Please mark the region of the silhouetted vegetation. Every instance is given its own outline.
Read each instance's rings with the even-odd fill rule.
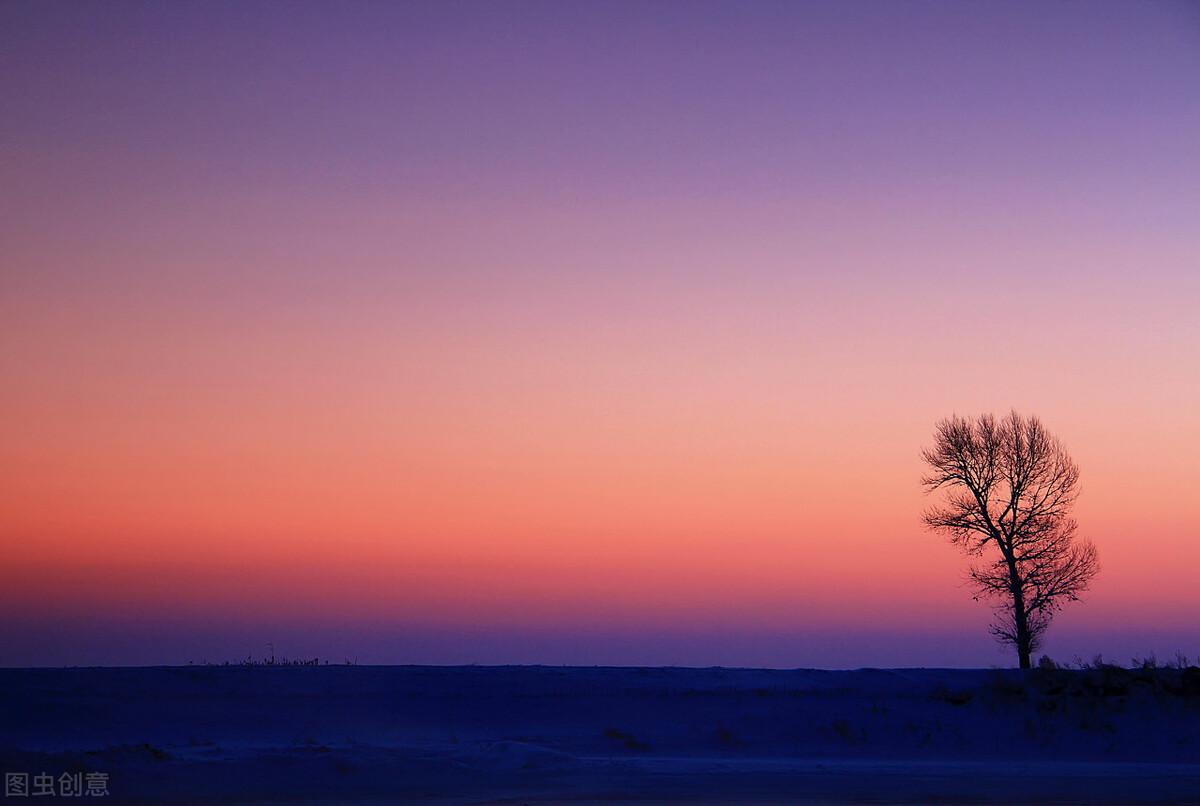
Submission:
[[[608,739],[618,742],[626,749],[634,751],[644,751],[649,749],[649,745],[637,739],[633,734],[611,727],[604,730],[603,735]]]
[[[1043,654],[1029,678],[1018,678],[999,673],[992,679],[991,694],[998,699],[1023,702],[1036,701],[1041,711],[1056,711],[1069,701],[1118,700],[1138,695],[1183,699],[1194,702],[1200,700],[1200,666],[1191,665],[1188,656],[1177,653],[1175,659],[1160,665],[1153,655],[1142,658],[1132,658],[1128,667],[1106,661],[1100,654],[1087,661],[1077,658],[1070,664],[1059,664]],[[944,689],[935,689],[932,698],[954,703]]]
[[[223,661],[219,663],[210,662],[206,660],[198,663],[189,660],[188,665],[211,666],[227,667],[232,666],[255,667],[279,667],[318,666],[329,665],[331,661],[317,657],[302,659],[290,659],[286,657],[277,657],[273,655],[258,659],[251,656],[239,661]],[[356,665],[356,662],[346,658],[343,665]]]
[[[1027,669],[1052,619],[1065,602],[1077,600],[1099,569],[1098,554],[1091,542],[1076,540],[1077,524],[1069,515],[1078,494],[1079,471],[1072,458],[1036,417],[1024,418],[1014,411],[1000,421],[988,413],[973,419],[953,416],[936,424],[934,446],[921,454],[930,471],[921,481],[928,491],[946,490],[942,504],[925,512],[924,521],[930,529],[944,533],[969,556],[980,559],[969,571],[979,597],[996,602],[996,618],[991,630],[998,639],[1016,646],[1020,668]]]

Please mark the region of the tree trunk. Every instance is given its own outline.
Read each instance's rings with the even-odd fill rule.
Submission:
[[[1014,611],[1016,631],[1016,644],[1019,661],[1019,669],[1031,669],[1032,637],[1029,630],[1028,621],[1023,599],[1023,592],[1018,589],[1014,594]]]
[[[1032,637],[1029,629],[1027,612],[1025,606],[1022,581],[1019,576],[1015,560],[1009,555],[1008,562],[1013,603],[1014,625],[1016,629],[1016,644],[1020,669],[1031,669]]]
[[[1018,643],[1019,669],[1031,669],[1031,651],[1027,640],[1023,643]]]

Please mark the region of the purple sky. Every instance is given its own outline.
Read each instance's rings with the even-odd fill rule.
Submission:
[[[540,662],[846,666],[987,665],[1009,660],[986,636],[987,614],[961,586],[964,563],[941,539],[921,532],[918,452],[939,416],[1015,407],[1042,415],[1084,470],[1079,519],[1106,564],[1089,602],[1062,614],[1046,648],[1058,657],[1200,651],[1194,623],[1200,520],[1194,447],[1200,437],[1200,4],[1179,2],[103,3],[4,2],[0,12],[0,376],[12,382],[0,408],[0,665],[234,660],[274,642],[280,653],[382,662]]]

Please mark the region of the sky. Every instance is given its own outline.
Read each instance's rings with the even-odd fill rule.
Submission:
[[[1200,315],[1200,8],[1195,3],[10,3],[0,18],[0,666],[216,662],[276,654],[375,663],[538,663],[857,667],[1008,665],[1013,654],[988,636],[989,608],[972,600],[963,556],[923,526],[920,452],[942,416],[1014,409],[1041,417],[1081,466],[1080,533],[1096,542],[1104,568],[1087,596],[1057,617],[1044,649],[1055,658],[1200,655]]]

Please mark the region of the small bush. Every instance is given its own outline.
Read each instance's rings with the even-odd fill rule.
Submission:
[[[858,738],[849,721],[844,719],[837,719],[832,722],[830,727],[836,736],[846,742],[852,743]]]
[[[1131,659],[1131,669],[1140,669],[1144,671],[1151,671],[1158,668],[1158,663],[1155,655],[1152,653],[1141,659],[1135,657]]]
[[[735,747],[742,744],[733,732],[728,728],[722,725],[717,728],[715,732],[716,739],[722,745],[728,747]]]
[[[1200,697],[1200,667],[1193,666],[1189,666],[1181,673],[1181,691],[1184,696],[1191,697]]]
[[[637,751],[649,749],[649,745],[640,741],[632,734],[611,727],[604,730],[603,734],[606,738],[620,742],[627,749]]]
[[[1027,693],[1024,681],[1002,673],[995,673],[991,679],[990,684],[991,693],[994,697],[1004,700],[1023,700],[1027,698]]]
[[[970,702],[974,696],[974,692],[967,690],[957,691],[953,691],[943,685],[939,685],[932,693],[932,698],[936,700],[944,702],[954,706],[961,706]]]

